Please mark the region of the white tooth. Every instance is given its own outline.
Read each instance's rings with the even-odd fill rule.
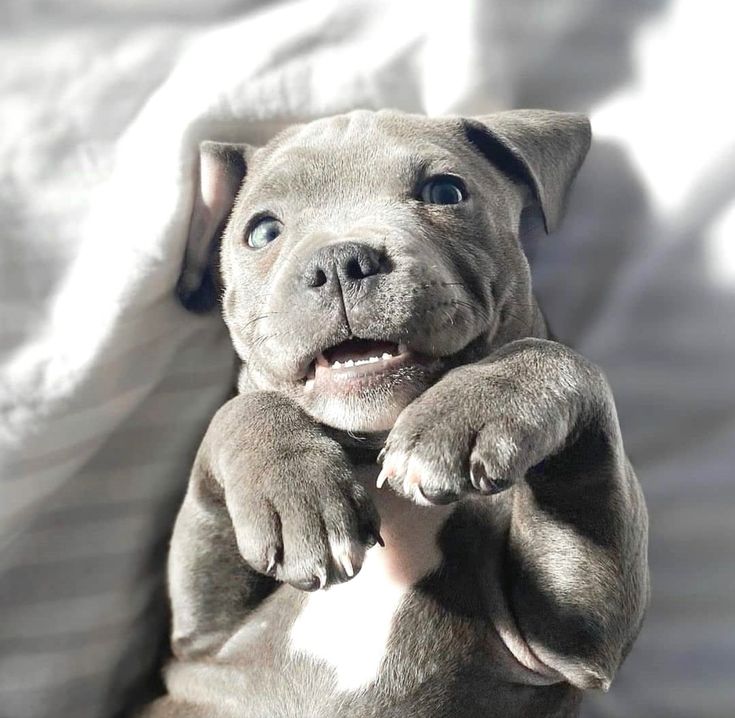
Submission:
[[[380,361],[380,358],[376,356],[372,356],[374,357],[370,357],[367,361],[370,363],[374,363]]]
[[[382,359],[385,360],[392,358],[392,355],[386,352],[382,354]]]
[[[338,361],[334,361],[336,362],[333,362],[333,368],[340,368],[344,365],[340,362]]]
[[[353,367],[354,365],[354,361],[352,360],[347,360],[347,362],[345,362],[345,366],[349,367]]]

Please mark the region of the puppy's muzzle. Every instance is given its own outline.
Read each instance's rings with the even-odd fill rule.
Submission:
[[[325,297],[340,294],[351,294],[364,287],[369,279],[390,272],[390,266],[386,254],[381,250],[362,243],[347,241],[322,247],[315,251],[307,261],[303,271],[303,281],[306,288]]]

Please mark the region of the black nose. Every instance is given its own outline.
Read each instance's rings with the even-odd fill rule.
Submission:
[[[388,271],[386,257],[381,251],[372,247],[355,242],[344,242],[320,248],[314,253],[307,263],[303,275],[306,286],[312,288],[319,288],[334,284],[347,285],[357,283],[369,277]]]

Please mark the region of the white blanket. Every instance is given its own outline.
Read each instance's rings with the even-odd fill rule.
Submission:
[[[106,718],[140,697],[161,645],[162,567],[167,538],[199,436],[232,384],[233,358],[218,316],[195,317],[179,307],[173,297],[191,205],[195,144],[202,139],[236,139],[259,143],[288,122],[360,107],[392,107],[435,114],[478,113],[522,105],[590,112],[596,139],[560,233],[528,243],[537,289],[556,333],[606,368],[616,394],[626,443],[649,500],[654,597],[643,633],[608,694],[587,697],[585,716],[716,718],[733,715],[735,662],[735,481],[735,191],[732,70],[735,65],[728,4],[685,0],[607,3],[598,0],[459,2],[304,0],[276,3],[223,0],[123,0],[6,4],[0,51],[0,363],[0,717],[5,718]]]

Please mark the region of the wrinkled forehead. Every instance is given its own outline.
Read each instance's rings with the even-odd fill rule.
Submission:
[[[257,152],[250,166],[246,184],[245,199],[250,203],[266,200],[277,201],[298,194],[300,201],[322,202],[331,197],[339,201],[349,199],[396,197],[410,193],[421,178],[434,174],[457,172],[465,149],[458,120],[438,120],[418,116],[360,111],[316,121],[290,131]]]

